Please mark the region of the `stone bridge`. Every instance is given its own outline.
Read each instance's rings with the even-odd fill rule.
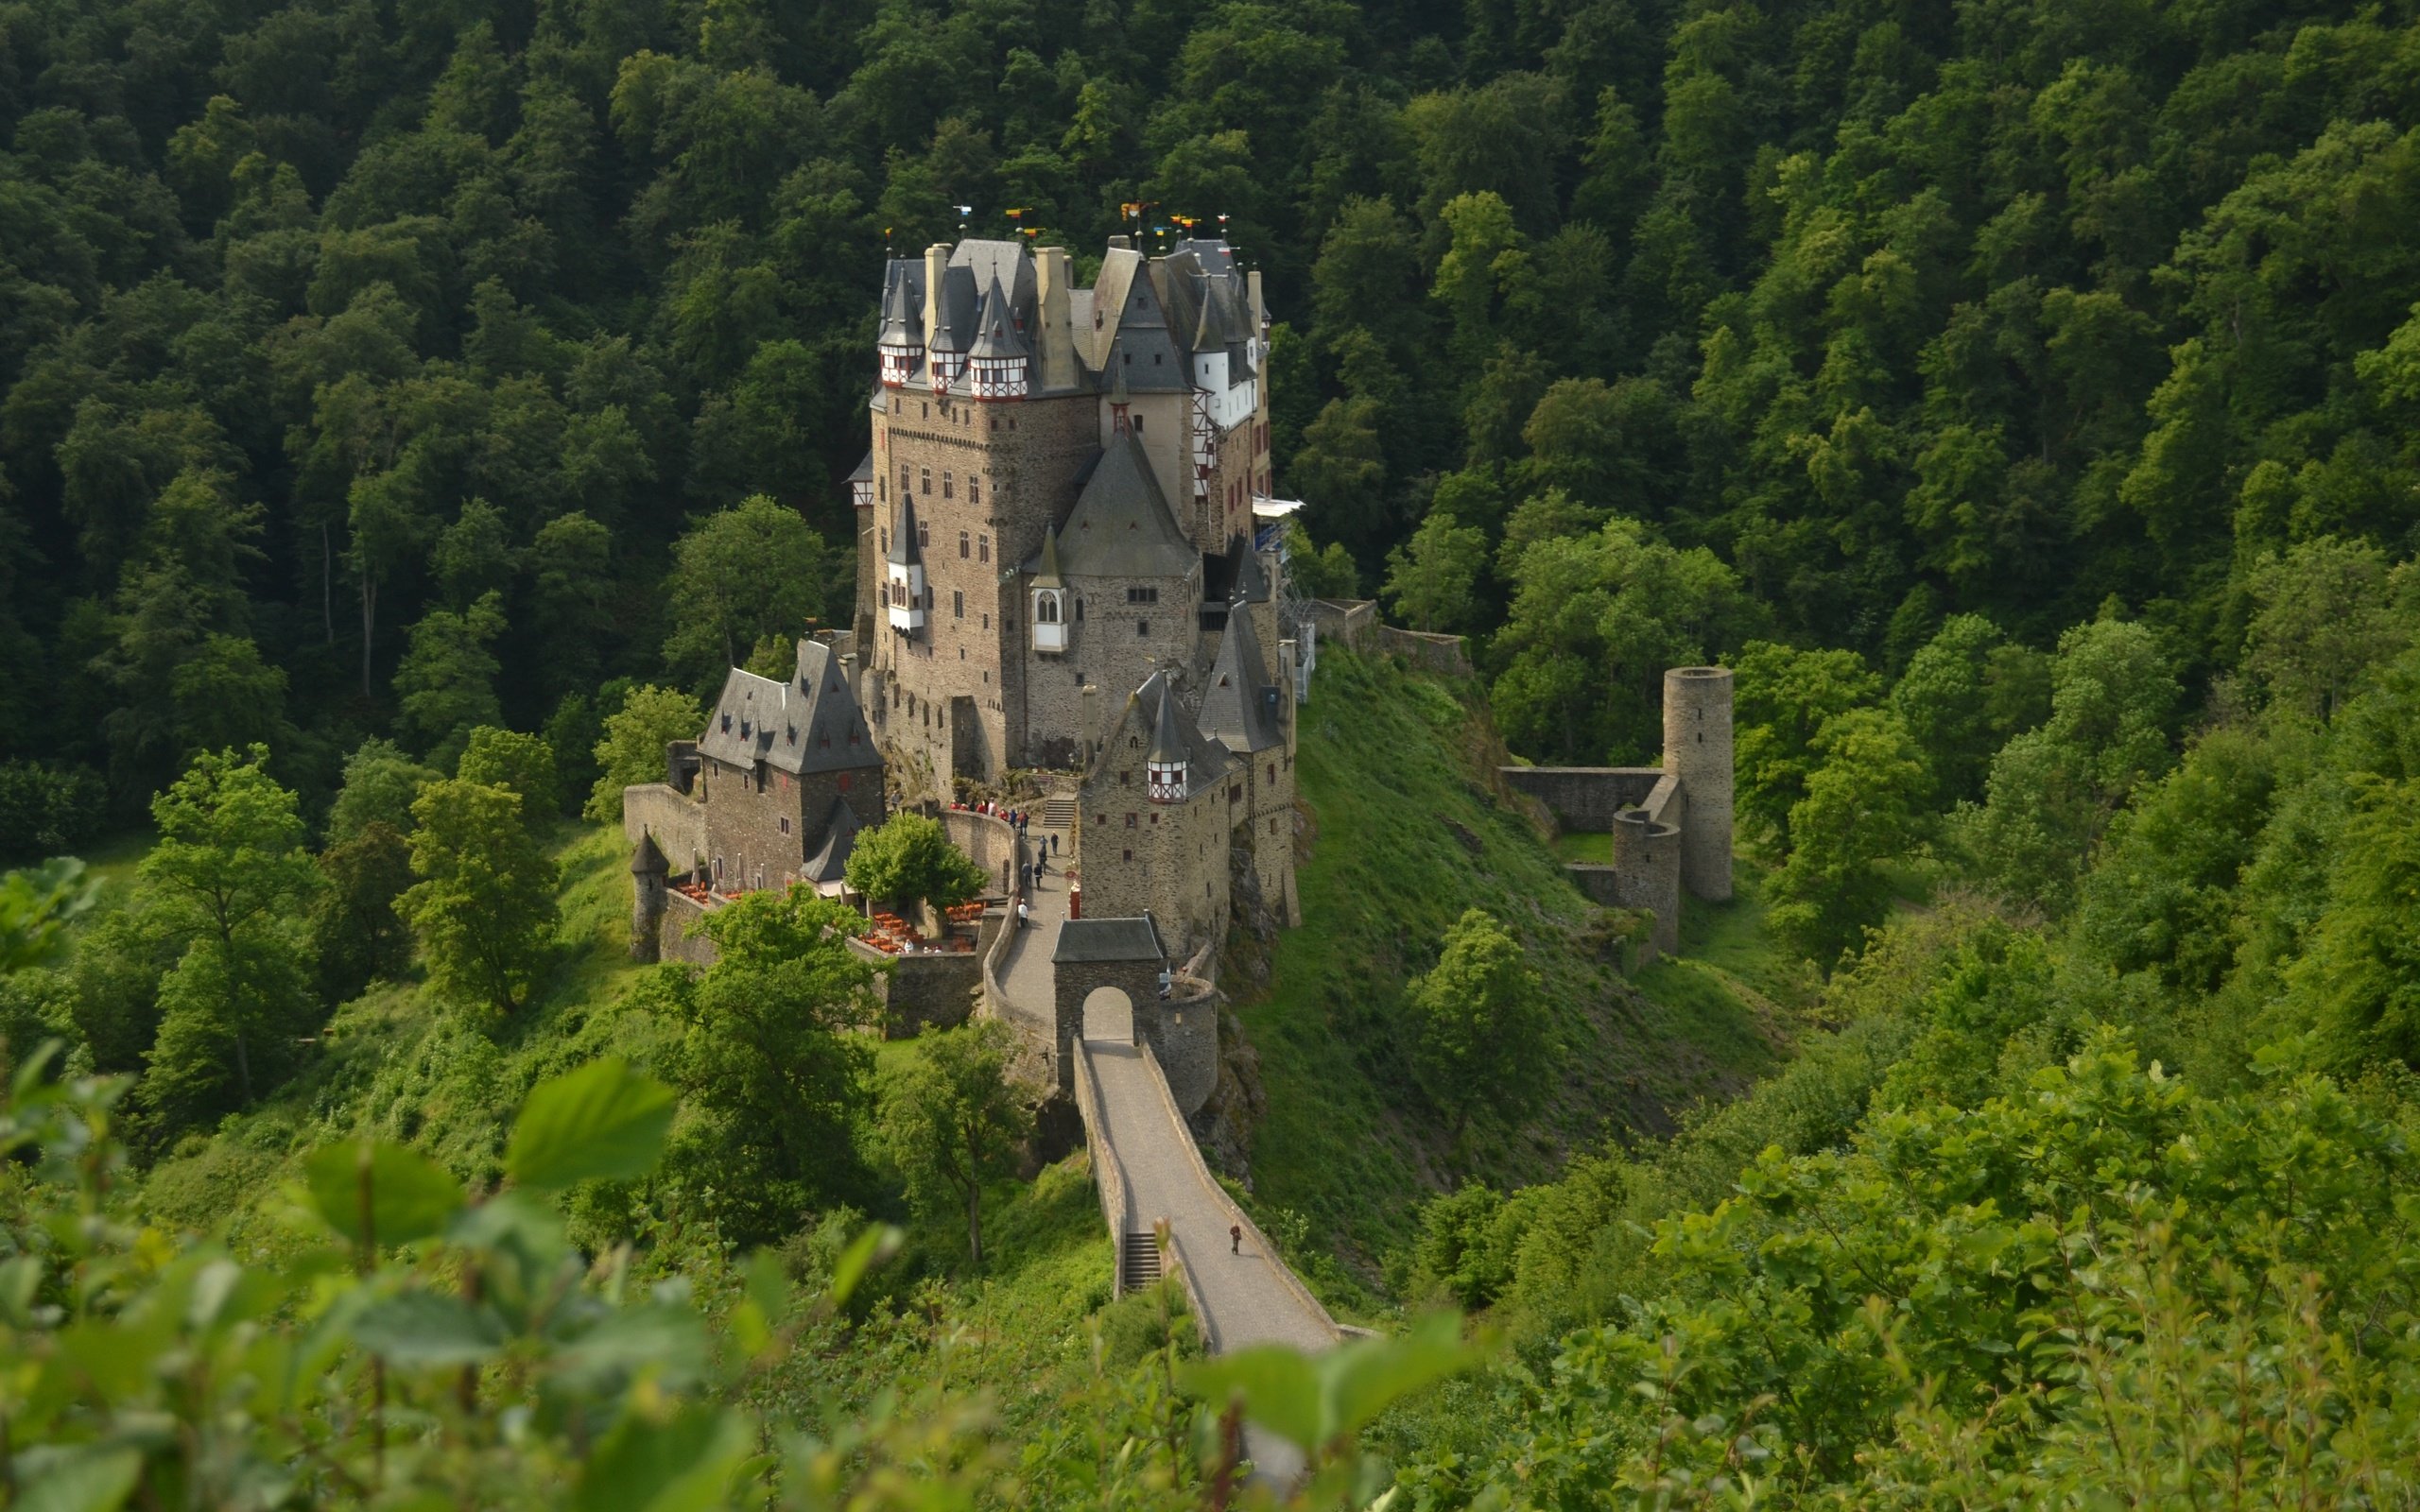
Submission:
[[[1031,923],[1007,946],[997,976],[994,1010],[1043,1054],[1050,1078],[1073,1095],[1080,1111],[1114,1254],[1115,1292],[1156,1279],[1163,1260],[1181,1274],[1205,1345],[1215,1353],[1271,1342],[1314,1351],[1337,1343],[1344,1332],[1209,1172],[1184,1118],[1161,1053],[1176,1055],[1192,1082],[1206,1036],[1214,1068],[1219,998],[1208,985],[1172,971],[1150,919],[1066,919],[1065,875],[1055,868],[1030,893]],[[1247,1425],[1249,1449],[1261,1475],[1281,1484],[1293,1480],[1301,1462],[1289,1446]],[[1154,1230],[1165,1222],[1169,1251],[1160,1253]],[[1046,851],[1046,831],[1036,825],[1034,850]],[[1062,830],[1059,855],[1067,858],[1073,835]],[[1184,1088],[1197,1107],[1209,1089]],[[1168,997],[1160,997],[1162,972],[1168,973]]]

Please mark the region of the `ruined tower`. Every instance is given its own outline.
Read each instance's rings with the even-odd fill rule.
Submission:
[[[1733,672],[1718,666],[1673,668],[1665,673],[1663,771],[1678,781],[1685,801],[1681,846],[1681,880],[1690,892],[1708,901],[1728,900],[1732,894],[1734,777],[1733,729]]]

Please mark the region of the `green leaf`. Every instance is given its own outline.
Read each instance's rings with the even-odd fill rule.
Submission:
[[[828,1295],[834,1306],[843,1305],[871,1269],[894,1256],[905,1243],[904,1231],[892,1226],[877,1225],[869,1228],[855,1239],[836,1263]]]
[[[1249,1418],[1311,1453],[1366,1426],[1395,1400],[1470,1366],[1479,1351],[1461,1339],[1461,1317],[1449,1312],[1424,1315],[1403,1334],[1382,1339],[1357,1340],[1313,1356],[1279,1346],[1257,1347],[1193,1365],[1179,1378],[1183,1390],[1216,1403],[1240,1399]]]
[[[617,1376],[634,1375],[650,1368],[660,1383],[672,1390],[684,1389],[704,1376],[709,1351],[703,1326],[695,1314],[682,1308],[652,1304],[614,1311],[558,1352],[554,1366],[561,1378],[572,1390],[601,1394],[609,1389]]]
[[[391,1364],[408,1367],[441,1367],[477,1363],[494,1355],[506,1341],[502,1325],[492,1312],[473,1307],[458,1298],[423,1291],[409,1291],[372,1303],[355,1318],[352,1334],[361,1348]]]
[[[724,1488],[752,1450],[752,1435],[744,1420],[732,1412],[693,1409],[662,1425],[633,1415],[603,1441],[583,1473],[573,1503],[578,1512],[702,1512],[722,1503]]]
[[[506,1162],[509,1175],[521,1187],[557,1189],[591,1178],[630,1179],[646,1175],[656,1164],[674,1112],[676,1094],[662,1083],[633,1071],[619,1057],[606,1057],[540,1085],[530,1094],[515,1126]]]
[[[27,1478],[15,1505],[19,1512],[112,1512],[125,1503],[140,1473],[142,1458],[135,1449],[85,1447],[37,1462],[33,1452],[26,1453],[19,1469]]]
[[[406,1244],[441,1232],[464,1202],[461,1185],[457,1179],[420,1153],[390,1142],[364,1140],[332,1144],[315,1152],[305,1160],[305,1176],[311,1205],[337,1234],[357,1245],[372,1238],[379,1247]],[[372,1232],[363,1233],[365,1192]]]

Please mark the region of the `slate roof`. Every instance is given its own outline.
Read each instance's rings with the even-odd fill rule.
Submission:
[[[922,348],[924,339],[920,309],[922,297],[922,266],[895,260],[890,264],[884,301],[884,320],[878,342],[887,346]]]
[[[1032,586],[1039,588],[1060,589],[1065,586],[1062,576],[1057,543],[1058,532],[1055,525],[1046,525],[1044,543],[1038,558],[1038,566],[1032,573]]]
[[[1015,317],[1009,298],[995,277],[985,295],[977,318],[977,329],[970,353],[971,358],[996,359],[1030,357],[1030,349]]]
[[[1116,327],[1103,355],[1102,369],[1115,372],[1133,392],[1180,392],[1189,388],[1188,369],[1173,336],[1157,291],[1149,276],[1134,276],[1128,283],[1116,318]],[[1101,295],[1096,285],[1096,308]]]
[[[1200,720],[1202,730],[1237,753],[1248,755],[1283,744],[1284,729],[1277,686],[1265,680],[1267,664],[1249,612],[1231,612],[1204,693]]]
[[[845,480],[849,484],[873,481],[873,455],[870,449]]]
[[[862,827],[855,812],[844,799],[836,798],[824,822],[824,839],[819,850],[805,862],[801,873],[803,879],[819,884],[836,883],[844,880],[845,865],[853,850],[855,840]]]
[[[668,873],[669,864],[661,850],[652,839],[651,833],[643,830],[629,868],[633,874],[661,876]]]
[[[1148,912],[1140,918],[1069,919],[1061,924],[1053,958],[1054,963],[1140,961],[1166,962],[1167,954],[1153,919]]]
[[[827,644],[802,640],[793,677],[783,682],[733,667],[698,745],[699,752],[729,765],[748,766],[759,762],[792,774],[864,768],[881,764],[866,721]]]
[[[1083,475],[1076,503],[1058,536],[1061,569],[1071,576],[1146,578],[1187,577],[1200,563],[1200,556],[1182,535],[1140,441],[1131,434],[1116,436]]]
[[[915,515],[912,498],[903,488],[890,531],[890,543],[886,553],[886,561],[892,565],[912,566],[921,564],[921,551],[917,542]]]
[[[1175,693],[1165,671],[1155,672],[1131,696],[1112,740],[1104,742],[1100,761],[1105,765],[1114,755],[1124,755],[1119,743],[1130,730],[1150,735],[1150,761],[1164,762],[1170,758],[1162,752],[1172,749],[1187,766],[1188,790],[1197,796],[1231,773],[1238,761],[1223,743],[1206,736]]]

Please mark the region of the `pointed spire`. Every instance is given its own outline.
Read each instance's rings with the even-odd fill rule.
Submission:
[[[885,318],[879,342],[882,346],[920,349],[924,346],[922,326],[909,293],[908,281],[901,268],[892,277],[885,301]]]
[[[977,322],[977,331],[969,354],[976,359],[1000,359],[1028,357],[1031,353],[1023,335],[1016,327],[1010,300],[995,275],[982,300]]]
[[[634,850],[630,869],[634,875],[662,877],[668,873],[668,862],[649,833],[643,831]]]
[[[916,522],[912,498],[903,487],[899,507],[893,525],[890,549],[886,556],[887,563],[902,566],[921,565],[921,555],[916,537]]]
[[[1045,541],[1042,548],[1039,569],[1031,585],[1037,588],[1057,589],[1064,587],[1061,572],[1058,549],[1058,531],[1055,524],[1046,525]]]
[[[1179,728],[1176,699],[1172,688],[1163,674],[1159,679],[1159,703],[1154,738],[1147,758],[1150,764],[1164,765],[1183,765],[1186,761],[1188,748]]]

